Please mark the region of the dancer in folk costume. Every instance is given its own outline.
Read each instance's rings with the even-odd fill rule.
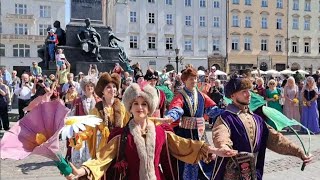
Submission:
[[[158,72],[151,69],[148,69],[144,77],[144,78],[151,86],[156,88],[157,92],[157,95],[159,100],[158,105],[155,112],[152,116],[155,117],[159,117],[163,118],[164,116],[165,111],[166,107],[166,98],[165,93],[161,90],[157,89],[156,86],[158,82],[159,77]]]
[[[230,150],[218,149],[211,146],[202,141],[197,141],[180,137],[174,134],[170,129],[168,125],[157,125],[147,117],[152,116],[158,105],[158,98],[156,89],[148,84],[142,87],[135,83],[129,86],[124,94],[123,99],[126,109],[132,113],[133,117],[124,128],[115,129],[110,136],[109,141],[98,153],[96,159],[85,162],[81,168],[77,169],[71,164],[73,168],[73,174],[68,176],[67,179],[72,179],[76,176],[77,177],[91,179],[100,179],[106,170],[107,179],[149,180],[178,179],[175,168],[175,164],[170,161],[174,157],[188,163],[196,163],[200,160],[210,161],[216,154],[220,156],[230,157],[236,155],[236,151]]]
[[[88,140],[88,144],[90,152],[91,158],[96,158],[96,154],[101,147],[103,147],[106,143],[111,131],[116,127],[124,127],[127,123],[129,119],[129,115],[126,111],[125,107],[121,101],[116,97],[119,91],[120,83],[120,78],[118,74],[103,73],[99,79],[95,88],[95,92],[101,99],[101,101],[97,102],[94,107],[90,114],[95,115],[104,120],[101,124],[93,130],[93,134]]]
[[[238,150],[238,154],[234,157],[230,158],[226,158],[218,157],[215,161],[214,171],[211,179],[216,180],[238,180],[247,179],[262,180],[266,148],[281,154],[294,156],[302,159],[306,163],[311,162],[311,156],[305,155],[304,151],[270,126],[266,124],[262,118],[249,110],[250,98],[251,98],[250,91],[252,84],[250,80],[246,78],[241,78],[233,77],[227,84],[225,88],[225,96],[232,99],[232,103],[227,106],[226,111],[219,116],[213,128],[213,142],[215,147],[220,148],[224,148]]]
[[[95,95],[94,91],[97,81],[97,79],[89,76],[86,76],[81,80],[80,85],[83,92],[84,92],[83,95],[76,99],[73,104],[72,115],[75,116],[80,116],[89,115],[90,111],[95,107],[96,103],[100,101],[100,98],[96,95]],[[67,145],[68,149],[67,154],[67,159],[71,158],[71,162],[75,164],[78,167],[84,162],[91,158],[89,151],[88,145],[86,141],[82,141],[82,147],[78,150],[69,146],[69,141],[67,141]]]
[[[218,115],[220,111],[217,107],[214,101],[213,101],[205,94],[197,90],[197,71],[192,68],[188,68],[182,72],[181,78],[185,85],[185,87],[175,96],[170,105],[167,117],[168,115],[174,122],[170,125],[175,126],[180,121],[180,125],[175,127],[175,133],[179,136],[195,140],[207,140],[205,136],[205,121],[203,117],[205,113],[210,117],[215,119]],[[213,164],[208,164],[202,161],[197,164],[190,164],[179,161],[179,174],[180,178],[186,180],[205,179],[209,179],[213,168]]]

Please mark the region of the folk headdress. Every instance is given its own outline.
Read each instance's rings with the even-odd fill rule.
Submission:
[[[231,97],[231,95],[239,91],[246,89],[251,89],[252,85],[251,81],[247,78],[241,78],[236,75],[233,75],[228,82],[225,87],[225,96],[229,98]]]
[[[131,108],[132,104],[137,97],[143,97],[147,103],[149,107],[149,115],[152,115],[156,109],[159,101],[159,98],[157,94],[157,90],[153,87],[148,84],[146,84],[142,87],[141,87],[136,83],[132,83],[125,91],[122,99],[127,110],[128,112]]]
[[[108,83],[112,83],[111,82],[115,84],[118,90],[119,90],[120,86],[120,81],[121,83],[120,76],[117,74],[111,74],[110,76],[110,74],[106,72],[104,73],[103,73],[99,79],[95,88],[95,92],[101,99],[103,95],[103,91],[105,87]]]
[[[83,91],[85,91],[85,88],[87,84],[93,84],[94,86],[95,87],[97,83],[97,78],[95,77],[90,76],[87,76],[83,77],[83,78],[80,83],[80,86]]]
[[[144,79],[148,81],[149,80],[154,79],[158,80],[159,77],[158,72],[151,69],[148,69],[144,77]]]

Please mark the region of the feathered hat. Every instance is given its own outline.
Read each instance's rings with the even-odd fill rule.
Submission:
[[[246,89],[250,89],[252,88],[252,84],[250,80],[251,79],[245,78],[241,78],[236,75],[233,75],[225,86],[225,95],[227,98],[231,98],[231,95],[239,91]]]
[[[121,83],[120,77],[119,75],[114,73],[110,75],[110,74],[106,72],[102,74],[99,79],[95,88],[95,93],[100,97],[104,96],[103,95],[103,91],[105,87],[108,83],[112,83],[111,82],[115,84],[117,88],[118,91],[120,87],[120,81]]]
[[[127,111],[130,111],[132,104],[137,97],[143,97],[147,103],[149,107],[149,115],[152,115],[156,109],[159,102],[159,98],[157,94],[157,90],[153,87],[150,85],[146,83],[143,87],[141,87],[136,83],[132,83],[125,91],[123,96],[122,99]]]
[[[80,86],[83,91],[85,91],[85,86],[88,84],[92,83],[94,86],[95,87],[97,83],[97,78],[95,77],[90,76],[87,76],[83,77],[83,78],[80,83]]]
[[[149,80],[154,79],[158,80],[159,77],[158,72],[150,69],[148,69],[144,77],[144,79],[148,81]]]

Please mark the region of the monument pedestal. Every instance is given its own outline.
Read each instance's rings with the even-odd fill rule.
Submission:
[[[114,64],[114,62],[110,62],[106,61],[107,62],[76,62],[74,65],[76,70],[75,75],[76,75],[80,72],[84,72],[82,73],[87,74],[89,69],[90,64],[98,66],[97,67],[99,72],[111,72],[113,70],[115,62]]]

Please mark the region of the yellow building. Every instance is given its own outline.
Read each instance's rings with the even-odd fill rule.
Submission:
[[[287,36],[287,0],[229,0],[227,10],[228,14],[227,23],[227,49],[228,53],[227,62],[227,72],[239,71],[254,67],[260,68],[262,70],[267,70],[271,69],[282,70],[286,68],[288,59],[286,42]]]

